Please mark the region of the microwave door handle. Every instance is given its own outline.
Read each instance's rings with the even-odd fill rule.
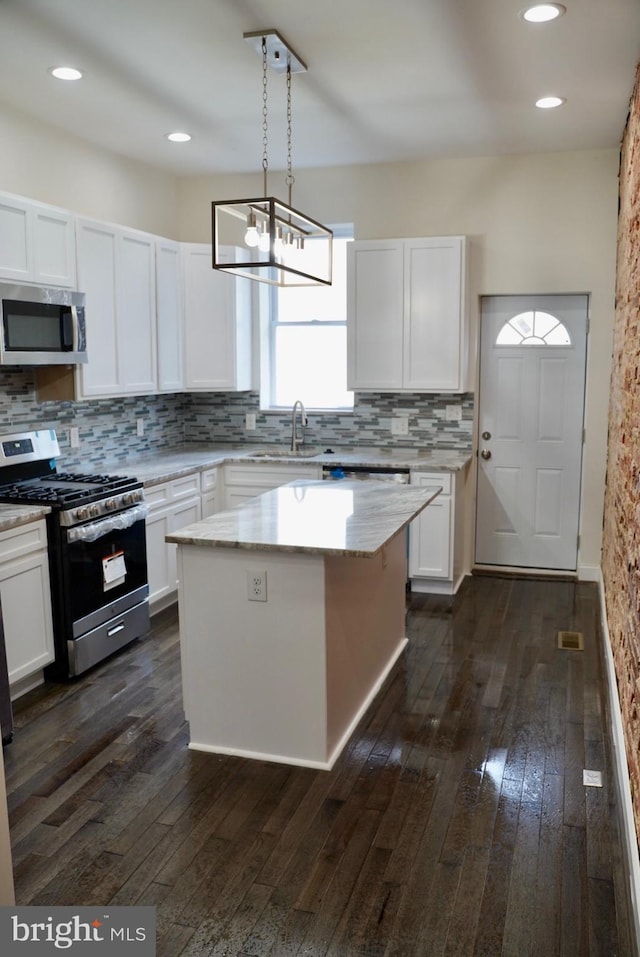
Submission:
[[[69,311],[65,311],[63,315],[63,344],[65,351],[77,351],[78,347],[78,320],[77,307],[71,304]]]

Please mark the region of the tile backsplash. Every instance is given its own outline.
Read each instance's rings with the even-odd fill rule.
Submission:
[[[0,433],[8,433],[40,428],[56,428],[61,450],[60,464],[65,468],[97,469],[107,462],[125,466],[129,457],[179,447],[186,443],[253,446],[287,442],[291,431],[291,412],[260,412],[258,393],[188,393],[86,401],[42,402],[37,401],[34,370],[24,367],[0,369]],[[357,393],[353,414],[309,412],[305,438],[307,443],[324,447],[352,445],[404,448],[433,448],[471,451],[473,418],[473,395],[442,395]],[[391,435],[391,419],[396,415],[407,415],[409,422],[409,436]],[[73,426],[79,429],[80,445],[77,449],[70,446],[69,431]],[[256,414],[256,430],[245,430],[245,416],[249,411]],[[137,421],[143,420],[145,434],[137,436]]]

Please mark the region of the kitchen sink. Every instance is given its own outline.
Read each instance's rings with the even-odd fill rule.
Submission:
[[[293,451],[287,446],[279,446],[275,445],[269,448],[263,448],[255,450],[248,454],[252,457],[265,457],[310,458],[321,454],[321,450],[313,447],[301,448]]]

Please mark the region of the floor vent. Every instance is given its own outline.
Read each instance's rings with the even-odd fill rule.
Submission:
[[[558,631],[558,648],[565,650],[576,650],[580,651],[584,650],[584,638],[582,632],[572,631]]]

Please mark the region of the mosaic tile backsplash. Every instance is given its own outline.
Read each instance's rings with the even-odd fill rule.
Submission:
[[[65,468],[100,469],[108,462],[126,468],[127,457],[178,447],[193,442],[226,445],[258,446],[288,442],[291,430],[291,412],[265,413],[259,410],[259,393],[196,393],[71,402],[38,402],[34,374],[30,368],[0,369],[0,433],[8,433],[39,428],[55,428],[61,449],[60,465]],[[358,393],[353,414],[309,413],[305,437],[306,443],[324,447],[361,445],[379,447],[472,450],[473,396]],[[409,417],[409,436],[391,435],[391,417],[401,414]],[[69,431],[71,427],[79,428],[80,448],[70,448]],[[256,431],[245,430],[246,412],[256,413]],[[144,420],[144,436],[137,436],[137,419]],[[461,416],[459,421],[450,418],[453,409]]]

